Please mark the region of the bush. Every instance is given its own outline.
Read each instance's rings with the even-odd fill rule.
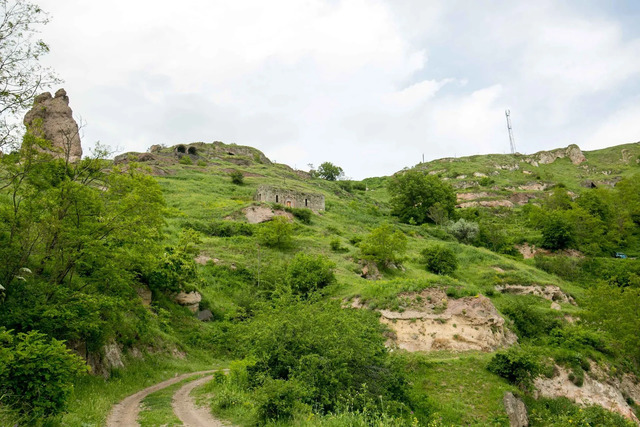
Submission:
[[[302,208],[292,208],[288,207],[284,210],[290,213],[295,217],[305,224],[311,224],[312,212],[310,209]]]
[[[458,268],[458,262],[457,257],[453,251],[447,247],[442,245],[433,245],[425,248],[421,253],[423,261],[426,265],[426,270],[436,274],[451,274]]]
[[[408,223],[412,220],[417,224],[422,224],[430,220],[429,209],[437,203],[449,215],[453,214],[456,202],[456,194],[452,186],[433,175],[427,175],[421,172],[410,170],[395,175],[389,180],[388,189],[391,196],[390,204],[392,208],[392,214],[399,217],[400,221]]]
[[[295,380],[270,379],[269,377],[258,390],[257,395],[257,405],[256,414],[259,425],[263,425],[269,422],[283,421],[290,420],[298,412],[311,412],[309,407],[301,403],[308,394],[304,384]]]
[[[542,247],[549,249],[566,249],[573,241],[573,235],[574,231],[571,223],[562,212],[552,211],[547,213],[547,214],[542,221]]]
[[[260,228],[258,228],[257,235],[259,242],[266,246],[281,249],[285,249],[291,246],[293,239],[293,226],[289,222],[287,218],[282,216],[276,216],[270,221],[262,224]]]
[[[262,398],[263,414],[281,413],[288,415],[292,405],[274,406],[277,395],[289,402],[295,396],[318,413],[332,412],[346,409],[359,410],[366,408],[380,412],[407,402],[406,385],[400,366],[394,363],[384,345],[383,328],[374,313],[366,310],[342,309],[340,301],[308,303],[309,302],[281,301],[274,307],[267,307],[251,321],[241,325],[237,341],[242,349],[255,358],[255,364],[247,367],[250,385],[260,394],[262,386],[265,394]],[[289,386],[283,383],[293,381]]]
[[[461,218],[456,222],[452,224],[448,227],[448,231],[460,242],[468,244],[472,242],[477,236],[479,231],[479,227],[477,223],[470,221]]]
[[[67,349],[62,341],[51,339],[39,332],[20,333],[15,336],[11,332],[0,328],[0,393],[3,397],[3,404],[7,404],[36,419],[40,419],[55,416],[64,411],[67,405],[67,401],[73,389],[73,379],[88,369],[82,359]]]
[[[347,249],[342,246],[342,244],[340,238],[336,237],[337,238],[332,239],[329,244],[332,251],[337,252],[343,252]]]
[[[192,221],[187,221],[182,224],[182,228],[189,228],[209,236],[222,237],[245,236],[252,236],[254,232],[254,225],[246,223],[231,221],[199,221],[196,220]]]
[[[244,175],[239,171],[235,171],[230,173],[231,181],[233,184],[238,185],[243,185],[244,183]]]
[[[506,306],[502,311],[507,317],[513,321],[517,334],[521,338],[534,338],[543,335],[548,335],[553,329],[562,327],[561,321],[557,319],[553,313],[545,312],[539,310],[531,304],[517,300]]]
[[[286,275],[286,282],[295,294],[306,295],[330,285],[336,282],[333,270],[336,265],[326,257],[310,255],[303,253],[298,253],[288,265]]]
[[[534,379],[541,373],[541,368],[535,357],[527,351],[517,347],[512,347],[505,351],[497,352],[487,366],[488,370],[506,379],[510,382],[517,385],[526,390],[531,389]]]
[[[192,165],[193,163],[191,158],[190,157],[190,156],[185,155],[180,158],[179,163],[183,165]]]
[[[394,263],[399,264],[402,260],[401,255],[407,250],[407,238],[402,232],[393,230],[392,226],[387,223],[375,229],[361,241],[359,246],[361,253],[363,259],[369,260],[375,262],[380,267],[387,267]]]

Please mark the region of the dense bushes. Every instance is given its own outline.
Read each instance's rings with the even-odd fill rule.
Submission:
[[[189,228],[209,236],[222,237],[245,236],[252,236],[254,232],[254,226],[247,223],[231,221],[219,221],[215,220],[207,221],[191,220],[193,221],[185,221],[182,225],[183,228]]]
[[[422,260],[426,266],[426,270],[436,274],[451,274],[458,268],[458,261],[454,251],[443,245],[431,245],[422,250],[421,254],[422,256]]]
[[[548,335],[554,328],[558,328],[562,326],[562,322],[551,313],[546,310],[544,311],[538,309],[533,305],[519,299],[512,302],[501,310],[509,319],[513,321],[517,335],[521,338],[534,338],[543,335]]]
[[[391,225],[384,224],[371,231],[359,244],[361,255],[363,259],[375,262],[380,267],[387,267],[391,264],[398,264],[402,262],[402,254],[406,253],[407,243],[407,237],[400,231],[395,231]]]
[[[413,170],[409,170],[395,175],[389,181],[388,188],[391,198],[392,214],[399,217],[400,221],[408,223],[422,224],[431,220],[428,210],[437,203],[444,213],[451,215],[454,211],[456,200],[455,192],[451,186],[437,177]]]
[[[68,350],[62,341],[47,338],[44,334],[34,331],[15,335],[11,332],[0,328],[0,396],[2,396],[2,404],[6,404],[36,420],[54,416],[64,411],[67,405],[67,400],[73,388],[72,382],[75,377],[86,370],[83,360]]]
[[[285,249],[291,246],[293,239],[293,226],[286,217],[280,216],[275,216],[272,220],[260,225],[257,232],[258,241],[266,246],[281,249]]]
[[[310,209],[302,208],[296,208],[286,207],[285,210],[286,211],[292,214],[295,218],[299,219],[302,223],[307,224],[311,224],[312,212]]]
[[[335,264],[327,258],[323,256],[315,256],[302,253],[298,253],[288,265],[286,273],[286,283],[291,289],[294,294],[307,295],[317,290],[321,289],[334,283],[336,281],[333,271]]]
[[[365,409],[374,412],[398,413],[409,402],[405,394],[405,382],[398,367],[391,361],[384,345],[382,327],[373,313],[368,311],[343,309],[338,301],[320,303],[284,302],[273,308],[266,308],[250,322],[240,328],[238,341],[244,349],[244,354],[251,355],[253,362],[247,364],[247,389],[253,390],[259,401],[258,417],[261,423],[270,420],[290,418],[300,405],[305,405],[307,412],[323,413]]]
[[[536,359],[530,352],[519,347],[512,347],[505,351],[500,351],[495,354],[487,366],[488,370],[502,377],[526,390],[530,389],[536,376],[540,373],[541,368]]]

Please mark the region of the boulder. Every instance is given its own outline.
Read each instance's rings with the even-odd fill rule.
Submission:
[[[527,427],[529,423],[526,406],[521,400],[517,398],[510,392],[506,392],[503,398],[503,403],[507,414],[509,418],[510,427]]]
[[[210,321],[213,317],[213,315],[211,311],[207,309],[208,310],[202,310],[198,312],[197,316],[200,321]]]
[[[173,297],[173,300],[178,304],[186,307],[194,313],[197,313],[199,308],[199,304],[202,298],[201,294],[196,291],[186,293],[188,292],[180,292]]]
[[[45,139],[51,143],[51,153],[54,157],[66,159],[71,162],[76,162],[82,158],[82,149],[78,125],[72,115],[72,111],[69,105],[69,98],[64,89],[59,89],[53,97],[49,91],[39,95],[35,98],[33,107],[25,114],[24,123],[28,132],[37,137]]]

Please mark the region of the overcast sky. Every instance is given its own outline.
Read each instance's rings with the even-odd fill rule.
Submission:
[[[121,0],[99,1],[63,0],[33,0],[52,15],[42,35],[52,50],[45,60],[63,79],[75,116],[86,121],[83,143],[85,151],[97,141],[123,151],[146,151],[150,145],[221,141],[257,147],[273,160],[303,169],[327,160],[343,167],[348,177],[359,178],[391,174],[409,165],[441,157],[510,152],[504,110],[510,108],[518,152],[529,153],[575,143],[587,150],[640,140],[640,4],[637,0],[617,1],[577,0],[573,1],[333,0],[189,0],[173,1]]]

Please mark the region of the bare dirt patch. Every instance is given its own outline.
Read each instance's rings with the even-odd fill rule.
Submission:
[[[498,285],[494,288],[501,293],[510,293],[520,295],[532,295],[540,297],[556,303],[568,303],[574,305],[576,304],[573,298],[569,295],[563,292],[558,286],[552,285],[540,286],[542,285]]]
[[[269,207],[265,206],[251,206],[242,210],[249,223],[254,224],[270,221],[273,217],[278,216],[283,216],[292,222],[293,218],[292,214],[282,210],[275,210]]]
[[[393,333],[387,345],[411,351],[435,351],[440,350],[463,351],[474,350],[491,351],[514,344],[518,339],[505,325],[505,321],[499,314],[489,299],[483,296],[467,297],[457,299],[449,298],[442,289],[430,288],[418,293],[402,294],[398,296],[412,300],[409,309],[399,312],[388,310],[380,310],[381,316],[380,321],[389,327]]]

